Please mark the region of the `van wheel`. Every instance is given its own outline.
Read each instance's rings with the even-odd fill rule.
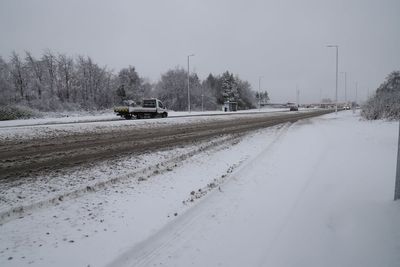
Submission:
[[[132,115],[130,114],[128,114],[123,117],[126,117],[124,118],[128,120],[132,119]]]

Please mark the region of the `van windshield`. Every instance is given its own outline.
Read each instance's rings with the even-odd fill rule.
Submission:
[[[142,107],[147,108],[155,108],[156,106],[156,100],[150,99],[152,100],[144,100],[143,103]]]

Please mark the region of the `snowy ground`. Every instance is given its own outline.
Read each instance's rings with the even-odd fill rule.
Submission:
[[[273,116],[281,114],[289,109],[278,109],[265,108],[258,110],[247,110],[235,112],[222,112],[217,111],[203,112],[172,112],[167,119],[124,120],[112,113],[106,113],[96,116],[74,116],[58,118],[33,119],[23,120],[0,121],[0,141],[8,141],[23,140],[35,138],[52,138],[56,136],[61,136],[73,134],[90,133],[100,133],[112,130],[118,130],[122,127],[128,128],[131,127],[136,129],[140,128],[161,127],[168,124],[179,125],[207,121],[214,121],[230,119],[234,120],[239,117],[248,116],[252,116],[256,113],[267,113]],[[300,112],[314,111],[311,109],[302,109]]]
[[[158,167],[140,176],[128,158],[119,168],[117,174],[126,177],[76,197],[67,198],[21,213],[20,218],[4,221],[0,227],[0,266],[250,266],[400,266],[400,204],[392,201],[393,197],[397,147],[398,123],[386,122],[365,122],[350,111],[315,118],[258,131],[244,137],[227,137],[211,145],[199,144],[205,149],[184,148],[180,150],[164,151],[158,157],[146,159]],[[114,175],[109,166],[92,166],[97,170],[103,170],[103,175]],[[196,151],[187,157],[178,158],[191,150]],[[89,174],[79,173],[83,178]]]
[[[0,128],[9,127],[31,126],[36,125],[64,124],[73,123],[97,122],[108,121],[112,121],[125,120],[117,115],[113,111],[104,111],[97,114],[90,115],[77,113],[57,114],[50,113],[43,118],[26,119],[14,120],[0,121]],[[249,113],[256,113],[288,111],[288,108],[264,108],[260,109],[243,110],[235,112],[211,111],[206,111],[202,112],[198,111],[186,112],[169,111],[169,117],[191,117],[195,116],[216,115],[225,115]]]

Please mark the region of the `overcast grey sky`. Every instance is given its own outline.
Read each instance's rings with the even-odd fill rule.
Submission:
[[[269,92],[272,102],[296,101],[296,84],[300,90],[300,102],[319,101],[320,95],[334,99],[335,77],[335,49],[325,47],[326,44],[339,44],[339,70],[348,72],[348,98],[354,98],[355,80],[359,85],[359,98],[365,98],[368,91],[372,92],[392,70],[400,70],[400,0],[335,0],[331,1],[315,0],[282,1],[252,0],[112,0],[0,0],[0,55],[7,59],[13,50],[19,53],[27,50],[39,57],[46,47],[54,52],[72,55],[88,55],[101,65],[117,71],[129,65],[135,66],[140,75],[156,81],[160,78],[160,74],[179,65],[186,68],[188,54],[195,53],[191,60],[191,71],[195,71],[203,79],[210,73],[219,74],[227,70],[250,82],[254,90],[258,89],[258,78],[263,75],[261,87]],[[344,100],[344,75],[339,75],[339,100]]]

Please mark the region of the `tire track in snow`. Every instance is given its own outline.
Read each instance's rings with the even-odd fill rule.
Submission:
[[[158,232],[147,239],[135,245],[106,266],[112,267],[139,266],[149,266],[158,256],[167,254],[170,255],[174,254],[180,248],[174,248],[172,245],[178,242],[184,243],[191,238],[183,238],[191,233],[200,231],[203,227],[199,222],[203,218],[210,214],[209,205],[205,205],[211,197],[218,197],[219,191],[215,189],[232,179],[239,180],[240,173],[245,172],[253,168],[254,159],[265,153],[269,153],[270,148],[274,146],[289,130],[291,123],[284,123],[278,130],[278,132],[271,142],[258,154],[250,156],[246,160],[242,161],[240,166],[234,171],[219,181],[221,183],[214,187],[197,202],[177,218],[166,225]],[[218,207],[213,206],[213,209],[217,209]]]
[[[179,164],[197,154],[209,150],[217,151],[225,147],[233,142],[236,142],[241,139],[241,135],[233,135],[231,136],[225,136],[225,138],[220,138],[207,144],[202,144],[197,148],[186,153],[175,156],[159,163],[155,166],[151,167],[146,166],[143,168],[114,177],[110,177],[110,179],[89,184],[85,184],[78,188],[73,190],[69,190],[48,198],[12,207],[8,209],[0,211],[0,224],[4,224],[25,214],[36,210],[58,204],[64,201],[82,196],[89,193],[94,193],[112,184],[119,183],[131,179],[140,181],[141,178],[147,177],[146,180],[152,176],[171,170]],[[158,172],[154,173],[155,169]]]

